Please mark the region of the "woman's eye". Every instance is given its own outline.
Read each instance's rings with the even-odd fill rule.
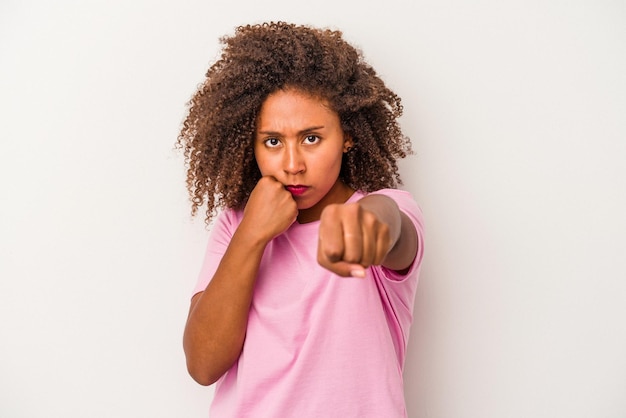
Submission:
[[[280,141],[276,138],[270,138],[265,140],[265,145],[269,147],[277,147],[280,143]]]
[[[304,142],[307,144],[314,144],[318,142],[319,142],[320,138],[318,136],[314,135],[309,135],[305,137]]]

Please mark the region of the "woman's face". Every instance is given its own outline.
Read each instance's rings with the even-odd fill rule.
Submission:
[[[272,176],[281,183],[291,192],[299,210],[298,221],[302,223],[319,220],[323,208],[332,203],[344,203],[353,192],[339,178],[343,153],[352,145],[352,140],[346,137],[341,127],[337,113],[330,109],[325,101],[294,89],[275,91],[265,99],[258,116],[254,145],[255,158],[262,176]]]

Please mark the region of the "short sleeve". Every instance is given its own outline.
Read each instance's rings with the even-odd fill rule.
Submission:
[[[413,263],[404,274],[379,266],[372,266],[372,274],[375,279],[393,339],[394,344],[400,364],[404,364],[410,329],[413,318],[413,309],[419,276],[420,268],[424,251],[424,225],[422,212],[409,192],[393,189],[384,189],[371,193],[388,196],[396,202],[400,210],[407,215],[415,227],[418,239],[418,246]]]
[[[217,217],[209,235],[209,238],[202,266],[195,286],[192,295],[204,291],[214,275],[236,229],[239,222],[239,217],[235,211],[229,209],[220,213]]]

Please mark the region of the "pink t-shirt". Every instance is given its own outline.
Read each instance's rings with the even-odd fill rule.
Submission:
[[[423,249],[423,222],[421,210],[407,191],[385,189],[375,192],[393,198],[414,223],[419,237],[419,249],[415,261],[405,276],[378,266],[367,268],[365,279],[340,277],[321,267],[316,261],[319,221],[303,224],[294,223],[289,229],[268,244],[261,262],[249,317],[245,342],[239,360],[217,382],[210,415],[217,418],[240,417],[292,417],[305,418],[336,417],[383,418],[406,417],[402,373]],[[241,211],[226,210],[219,215],[212,229],[205,259],[194,293],[204,290],[212,277],[243,215]],[[363,193],[355,192],[347,202],[353,202],[363,197]]]

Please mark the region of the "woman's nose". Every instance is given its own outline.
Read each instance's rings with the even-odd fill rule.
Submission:
[[[303,172],[305,169],[304,158],[303,160],[301,152],[297,147],[294,146],[290,147],[286,147],[284,157],[284,171],[289,174],[297,174]]]

